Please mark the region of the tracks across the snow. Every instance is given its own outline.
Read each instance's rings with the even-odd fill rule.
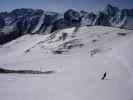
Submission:
[[[37,70],[14,70],[2,68],[0,68],[0,74],[51,74],[56,72],[52,70],[41,71]]]

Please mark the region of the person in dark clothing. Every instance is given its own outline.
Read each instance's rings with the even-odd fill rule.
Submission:
[[[101,80],[105,80],[107,75],[107,73],[105,72],[102,77]]]

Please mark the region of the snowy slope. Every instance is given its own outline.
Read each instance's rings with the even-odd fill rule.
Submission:
[[[15,40],[5,45],[1,46],[0,51],[0,66],[5,68],[16,69],[39,69],[43,70],[47,69],[54,70],[56,73],[49,75],[0,75],[0,96],[2,100],[48,100],[101,100],[133,100],[133,77],[132,70],[133,63],[132,59],[133,59],[132,53],[133,49],[132,45],[133,41],[133,30],[128,30],[122,29],[109,27],[95,26],[88,27],[84,26],[86,27],[71,28],[60,30],[45,36],[41,35],[26,35]],[[104,72],[107,72],[107,80],[100,80]],[[60,51],[63,53],[59,55],[56,51]]]

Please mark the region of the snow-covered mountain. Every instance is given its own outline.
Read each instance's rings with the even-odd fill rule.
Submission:
[[[132,45],[133,43],[133,30],[130,30],[117,28],[102,26],[83,26],[81,27],[75,27],[63,29],[46,35],[38,34],[31,35],[27,34],[16,39],[0,47],[0,66],[4,68],[11,69],[26,69],[47,70],[51,70],[56,72],[48,75],[21,75],[11,74],[7,75],[3,74],[0,75],[0,96],[2,100],[34,100],[34,98],[41,100],[45,99],[50,100],[89,100],[87,99],[96,100],[133,100],[133,75],[132,71],[133,67],[133,57],[132,53],[133,49]],[[101,80],[101,76],[102,77],[105,71],[107,73],[106,80]]]
[[[133,9],[120,9],[111,5],[107,5],[103,10],[98,13],[89,12],[91,13],[89,13],[85,11],[80,11],[80,12],[70,9],[65,12],[62,14],[54,12],[50,12],[39,9],[36,10],[32,9],[28,9],[24,8],[20,9],[16,9],[10,12],[4,12],[0,13],[0,44],[3,44],[16,38],[21,36],[25,34],[33,34],[35,33],[40,34],[38,33],[48,34],[57,30],[58,30],[75,26],[86,26],[84,25],[90,26],[95,25],[106,26],[119,27],[129,29],[133,29]]]
[[[133,100],[133,52],[132,54],[133,48],[133,29],[133,9],[119,9],[110,5],[109,5],[101,11],[97,13],[82,11],[79,12],[74,10],[70,9],[63,14],[58,13],[54,12],[50,12],[44,11],[40,9],[36,10],[32,9],[17,9],[10,12],[6,12],[0,13],[0,45],[0,64],[0,68],[10,69],[15,70],[32,70],[51,71],[55,73],[38,75],[10,74],[0,74],[0,96],[1,100]],[[106,76],[104,80],[101,79],[106,71]]]

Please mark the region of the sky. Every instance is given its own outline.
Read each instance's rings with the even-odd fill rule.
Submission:
[[[116,6],[120,8],[133,8],[133,0],[0,0],[0,11],[10,11],[17,8],[27,8],[42,9],[52,11],[63,12],[67,10],[68,9],[85,10],[93,11],[98,10],[103,8],[108,4],[113,4],[111,5]]]

